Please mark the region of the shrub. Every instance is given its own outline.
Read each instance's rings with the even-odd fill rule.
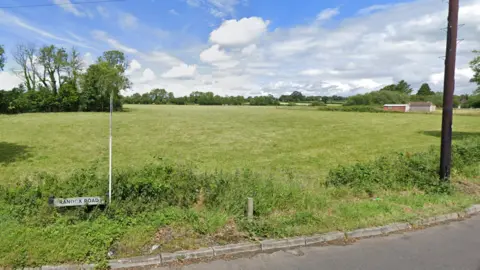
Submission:
[[[433,148],[428,151],[412,154],[395,153],[389,156],[383,156],[371,162],[358,163],[350,166],[341,166],[330,171],[326,183],[329,186],[347,186],[364,192],[371,193],[378,189],[389,190],[403,190],[407,188],[417,188],[429,193],[442,193],[450,191],[450,187],[442,180],[438,177],[438,164],[439,156],[437,148]],[[468,140],[459,142],[453,146],[452,168],[457,172],[461,173],[469,166],[480,163],[480,140]]]

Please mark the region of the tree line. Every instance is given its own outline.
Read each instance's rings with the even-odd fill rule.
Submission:
[[[402,80],[396,84],[386,86],[377,91],[352,96],[348,98],[344,105],[348,106],[367,105],[401,104],[412,102],[430,102],[438,107],[443,107],[443,92],[436,92],[432,91],[428,83],[423,83],[416,93],[417,94],[412,94],[413,90],[406,81]],[[453,103],[454,107],[471,108],[480,108],[480,90],[478,89],[472,94],[454,95]]]
[[[334,103],[343,102],[347,98],[339,96],[304,96],[301,92],[295,91],[289,95],[283,95],[279,98],[274,97],[273,95],[261,96],[251,96],[247,97],[241,96],[222,96],[216,95],[212,92],[205,92],[195,91],[187,96],[175,97],[172,92],[168,92],[164,89],[159,89],[157,88],[143,94],[136,93],[131,96],[124,97],[122,101],[126,104],[167,104],[186,105],[190,104],[205,105],[241,105],[262,106],[276,106],[281,104],[281,102],[309,102]]]
[[[114,110],[120,110],[122,106],[120,92],[130,86],[130,82],[124,74],[128,66],[126,56],[121,51],[106,51],[91,65],[84,67],[84,62],[79,53],[74,47],[70,50],[52,45],[43,46],[38,48],[32,44],[18,44],[13,52],[12,57],[20,68],[14,71],[22,81],[20,85],[10,90],[0,90],[0,113],[49,112],[96,111],[108,111],[111,97],[114,101]],[[0,69],[3,70],[6,60],[4,47],[0,45]]]

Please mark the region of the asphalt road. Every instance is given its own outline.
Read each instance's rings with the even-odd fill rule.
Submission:
[[[411,270],[429,269],[442,270],[480,270],[480,215],[467,220],[434,227],[419,231],[411,232],[384,237],[361,240],[352,245],[344,246],[313,247],[301,248],[296,250],[276,252],[272,254],[259,254],[250,258],[244,258],[228,261],[223,260],[186,266],[181,269],[216,270],[227,269],[231,270],[244,269],[269,269],[274,270],[287,269],[344,270],[348,269]]]

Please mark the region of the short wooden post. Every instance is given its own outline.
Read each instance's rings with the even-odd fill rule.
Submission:
[[[254,208],[253,202],[253,198],[248,197],[250,198],[248,198],[247,209],[247,215],[248,221],[252,221],[253,219],[253,206]]]

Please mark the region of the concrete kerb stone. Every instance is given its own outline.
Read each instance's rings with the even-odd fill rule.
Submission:
[[[352,231],[346,233],[347,238],[360,238],[369,237],[378,236],[383,234],[382,229],[382,227],[372,227],[370,228],[360,229]]]
[[[261,241],[261,247],[262,251],[268,251],[282,249],[287,248],[291,248],[305,246],[305,238],[303,237],[299,237],[295,238],[290,238],[279,240],[269,240]]]
[[[474,215],[480,213],[480,206],[478,203],[477,205],[473,205],[465,210],[465,213],[468,215]]]
[[[420,220],[413,223],[413,225],[420,226],[428,226],[440,223],[451,221],[458,220],[461,215],[460,215],[457,213],[451,213],[449,214],[441,215],[425,219]]]
[[[341,232],[335,232],[311,236],[312,237],[300,237],[277,240],[265,240],[258,243],[244,243],[212,247],[189,251],[181,251],[173,253],[162,253],[159,255],[145,256],[114,260],[108,262],[113,269],[133,267],[158,265],[181,260],[197,259],[202,258],[226,255],[231,255],[243,253],[252,253],[262,251],[272,251],[325,243],[334,241],[343,240],[346,238],[361,238],[388,234],[399,231],[404,231],[412,228],[412,226],[427,226],[450,221],[454,221],[466,217],[480,213],[480,203],[470,207],[459,213],[453,213],[420,220],[412,223],[396,223],[379,227],[360,229],[345,233]],[[84,264],[82,265],[71,265],[45,266],[33,268],[23,268],[30,270],[52,270],[69,269],[73,270],[82,269],[94,269],[95,265],[91,264]]]
[[[337,241],[344,240],[346,235],[342,232],[332,232],[330,233],[316,235],[308,237],[305,237],[305,245],[307,246],[327,243],[333,241]]]
[[[109,266],[113,269],[125,268],[132,267],[141,267],[157,265],[161,265],[163,263],[162,262],[160,254],[157,255],[146,256],[142,256],[115,260],[113,260],[109,262]]]
[[[383,234],[388,234],[400,231],[404,231],[407,230],[411,228],[411,225],[408,223],[395,223],[380,227]]]
[[[239,254],[244,253],[251,253],[258,252],[262,250],[261,244],[259,243],[240,243],[238,244],[233,244],[222,246],[215,246],[212,248],[214,252],[214,256],[231,255]]]
[[[201,258],[212,257],[214,256],[214,252],[213,248],[202,248],[202,249],[186,251],[181,251],[173,253],[161,253],[161,262],[164,263],[175,262],[173,261],[182,260],[197,259]]]

